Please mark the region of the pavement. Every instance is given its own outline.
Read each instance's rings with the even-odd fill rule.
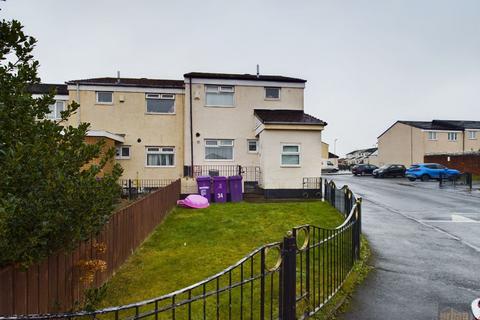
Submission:
[[[468,192],[461,188],[452,188],[438,189],[438,182],[411,182],[405,179],[375,179],[369,176],[357,177],[346,175],[330,177],[336,182],[337,186],[348,185],[357,196],[363,197],[363,231],[370,243],[373,254],[370,263],[375,268],[354,293],[348,312],[340,318],[345,319],[365,320],[386,319],[442,319],[452,319],[457,318],[445,318],[445,314],[454,310],[464,316],[473,300],[480,297],[480,191]]]

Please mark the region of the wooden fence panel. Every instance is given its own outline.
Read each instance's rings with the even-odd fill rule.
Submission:
[[[105,283],[165,217],[170,210],[175,206],[180,194],[180,179],[171,184],[154,192],[124,208],[114,213],[101,232],[96,236],[79,244],[77,248],[71,252],[60,252],[52,255],[40,263],[31,266],[28,270],[24,271],[13,266],[0,267],[0,315],[4,316],[18,314],[31,314],[67,311],[74,307],[75,303],[83,302],[84,290],[90,287],[98,287]],[[79,263],[90,259],[100,259],[106,261],[108,269],[104,272],[96,272],[93,284],[87,285],[79,280],[82,275],[79,267]],[[96,243],[104,243],[107,250],[103,253],[97,251]]]

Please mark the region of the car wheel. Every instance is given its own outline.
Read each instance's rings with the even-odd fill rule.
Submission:
[[[421,176],[421,180],[425,182],[429,180],[430,178],[430,176],[426,174],[425,174]]]
[[[361,176],[364,176],[365,174],[365,172],[363,170],[361,173]]]
[[[408,177],[408,180],[411,181],[415,181],[416,179],[416,177]]]

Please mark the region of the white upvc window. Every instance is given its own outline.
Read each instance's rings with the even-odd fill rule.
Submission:
[[[281,89],[277,87],[265,87],[265,100],[280,100],[280,97]]]
[[[258,140],[254,139],[249,139],[248,141],[247,139],[247,144],[248,152],[251,153],[258,153]]]
[[[175,167],[175,147],[146,147],[146,167]]]
[[[118,146],[114,149],[116,149],[116,152],[115,159],[119,159],[121,160],[126,159],[130,159],[130,150],[131,146],[121,145],[123,146]]]
[[[428,140],[437,140],[437,132],[433,131],[428,131]]]
[[[146,113],[165,114],[175,114],[175,94],[158,94],[146,93]]]
[[[210,160],[233,161],[234,157],[234,143],[232,139],[205,139],[205,160]]]
[[[290,167],[299,167],[300,165],[300,145],[298,144],[283,144],[281,147],[281,166]]]
[[[57,101],[53,104],[48,106],[50,111],[47,115],[46,113],[46,118],[50,120],[57,120],[61,119],[61,112],[65,110],[65,102],[63,101]]]
[[[457,132],[448,132],[448,141],[457,141]]]
[[[96,91],[96,103],[99,104],[109,104],[109,105],[113,104],[113,92],[109,91]]]
[[[477,139],[477,132],[475,131],[468,131],[468,139],[473,140]]]
[[[222,107],[233,107],[234,103],[234,87],[232,86],[210,85],[206,85],[205,88],[206,92],[205,101],[205,106]]]

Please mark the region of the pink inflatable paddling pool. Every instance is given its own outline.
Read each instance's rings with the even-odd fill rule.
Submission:
[[[183,200],[179,200],[177,201],[177,205],[183,206],[183,207],[199,209],[204,208],[208,208],[209,204],[208,200],[204,197],[199,195],[189,195]]]

